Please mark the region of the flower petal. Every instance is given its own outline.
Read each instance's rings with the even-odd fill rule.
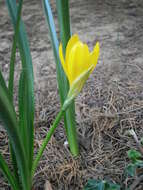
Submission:
[[[63,52],[62,44],[60,42],[59,51],[59,55],[61,63],[63,67],[64,71],[68,77],[68,75],[67,66],[64,59]]]
[[[90,64],[92,65],[93,63],[94,67],[92,70],[93,71],[98,61],[99,56],[100,52],[100,49],[99,42],[97,42],[94,48],[93,52],[91,52],[90,57]]]
[[[83,72],[89,69],[90,65],[89,62],[89,58],[90,54],[87,44],[80,43],[82,44],[78,50],[77,50],[76,55],[77,65],[75,66],[79,67],[77,69],[77,72],[78,70],[77,75],[79,75]]]
[[[79,41],[79,38],[77,34],[74,34],[70,39],[68,42],[66,49],[66,54],[65,59],[66,63],[69,59],[69,54],[72,48],[76,43],[77,42]]]
[[[88,48],[89,47],[85,44],[84,44],[80,41],[78,41],[73,47],[71,50],[71,52],[69,54],[68,69],[68,73],[70,72],[72,76],[71,78],[71,82],[73,82],[79,75],[85,71],[90,67],[89,62],[89,58],[90,54]]]
[[[68,77],[70,84],[71,85],[74,80],[76,76],[75,77],[76,67],[77,62],[76,59],[76,52],[80,45],[80,42],[78,42],[74,44],[69,53],[67,62],[68,66],[67,65],[68,69]]]
[[[96,57],[95,66],[96,66],[99,56],[100,52],[100,47],[99,42],[97,42],[94,48],[94,53]]]

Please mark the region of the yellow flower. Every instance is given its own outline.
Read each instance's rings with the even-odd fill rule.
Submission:
[[[69,41],[66,48],[65,59],[63,55],[62,44],[60,44],[59,49],[59,56],[65,73],[69,81],[70,87],[69,93],[68,96],[72,96],[74,97],[79,93],[90,74],[94,69],[97,63],[99,56],[99,52],[100,48],[99,47],[99,43],[97,42],[92,52],[89,52],[88,46],[80,41],[78,35],[76,35],[76,34],[72,36]]]

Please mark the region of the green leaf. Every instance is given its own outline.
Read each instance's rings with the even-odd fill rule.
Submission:
[[[50,5],[48,0],[43,0],[43,5],[45,13],[46,18],[48,25],[48,30],[49,28],[51,42],[54,54],[56,65],[57,78],[59,90],[61,102],[61,104],[63,104],[66,97],[65,89],[66,90],[64,83],[65,85],[65,75],[61,64],[59,58],[59,43],[57,38],[56,29],[55,31],[55,26],[52,13]]]
[[[125,170],[126,175],[132,176],[132,177],[136,175],[136,169],[142,167],[143,167],[143,162],[141,153],[135,150],[132,149],[127,152],[129,159],[130,157],[131,162],[130,165],[129,163]]]
[[[65,53],[66,47],[71,35],[70,30],[70,25],[69,8],[69,1],[67,0],[56,0],[58,16],[60,31],[60,37],[63,47],[63,51],[65,55]],[[77,156],[79,154],[79,150],[78,146],[76,129],[75,114],[75,107],[74,100],[66,112],[64,119],[65,126],[68,140],[71,152],[74,156]],[[61,76],[64,78],[64,100],[65,100],[69,90],[69,84],[65,74]]]
[[[18,123],[16,118],[16,114],[14,110],[14,108],[8,96],[0,83],[0,117],[4,123],[4,127],[6,130],[12,145],[13,149],[15,153],[18,165],[22,180],[24,190],[30,190],[29,175],[28,165],[27,162],[26,157],[20,136],[18,128]]]
[[[136,169],[137,168],[136,165],[131,163],[130,165],[129,163],[125,170],[126,175],[128,175],[132,177],[136,176],[135,175]]]
[[[11,97],[12,101],[13,99],[13,89],[14,75],[14,71],[16,51],[16,47],[18,36],[19,31],[19,27],[21,16],[23,1],[24,0],[20,0],[19,3],[18,8],[16,21],[15,32],[13,39],[12,49],[11,51],[10,66],[9,80],[9,84],[8,86]]]
[[[137,167],[143,167],[143,160],[137,160],[135,164]]]
[[[0,152],[0,167],[2,171],[3,174],[8,181],[11,186],[13,190],[19,190],[20,188],[18,184],[17,185],[17,181],[12,174],[7,164],[1,154]]]
[[[141,141],[141,145],[143,145],[143,138],[141,138],[140,143]]]
[[[26,78],[26,72],[23,70],[21,73],[20,77],[19,86],[19,121],[21,138],[22,138],[26,153],[26,154],[29,158],[29,148],[30,142],[28,137],[27,139],[28,131],[28,125],[27,121],[28,122],[27,118],[28,116],[27,117],[28,112],[27,99],[26,97],[28,96],[27,93],[28,92],[27,89],[28,85],[27,87],[27,82],[24,81],[28,80]]]
[[[142,158],[142,157],[141,153],[135,150],[132,149],[127,152],[129,159],[132,159],[130,160],[134,163],[138,160]]]
[[[100,182],[97,180],[89,180],[85,187],[84,186],[84,190],[104,190],[105,185],[104,181]]]
[[[0,82],[7,95],[9,96],[9,92],[4,79],[2,73],[0,69]]]
[[[60,34],[63,47],[64,53],[65,54],[67,43],[69,40],[71,36],[70,28],[70,24],[69,9],[69,0],[56,0],[58,15],[60,30]]]
[[[15,32],[13,39],[12,49],[11,52],[10,65],[9,82],[8,87],[11,100],[13,103],[13,93],[14,73],[15,61],[16,53],[16,47],[18,36],[19,31],[19,27],[21,15],[22,10],[23,0],[20,0],[19,3],[18,7],[16,23]],[[15,175],[15,179],[16,178],[18,183],[20,183],[17,164],[16,160],[16,156],[13,149],[12,148],[10,141],[9,144],[10,152],[11,156],[13,168],[13,171]]]
[[[104,180],[99,180],[91,179],[93,180],[88,180],[87,184],[85,185],[84,190],[120,190],[120,186],[116,184],[114,184],[110,182],[108,182]]]
[[[30,173],[32,169],[33,158],[34,140],[34,87],[33,70],[32,61],[29,46],[27,36],[24,25],[22,21],[20,21],[20,25],[18,39],[18,45],[20,53],[22,64],[22,73],[24,70],[24,78],[23,87],[25,90],[24,94],[21,87],[20,88],[19,95],[20,99],[23,96],[22,100],[20,100],[19,100],[23,105],[26,104],[22,109],[20,104],[19,106],[19,110],[20,118],[26,118],[26,120],[20,120],[20,127],[24,129],[20,130],[23,131],[25,130],[25,132],[27,135],[28,147],[26,147],[25,148],[25,153],[27,149],[28,148],[27,163],[28,161],[29,169]],[[10,17],[11,17],[14,29],[15,29],[16,25],[16,19],[17,11],[16,0],[7,0],[8,10],[9,8]],[[31,181],[30,184],[32,183]]]

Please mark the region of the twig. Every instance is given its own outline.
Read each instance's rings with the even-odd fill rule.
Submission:
[[[143,156],[143,148],[139,140],[138,139],[138,138],[134,130],[132,130],[134,129],[130,130],[130,133],[133,137],[137,145],[139,150],[140,150],[140,151]]]

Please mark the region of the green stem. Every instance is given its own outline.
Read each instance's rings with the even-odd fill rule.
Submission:
[[[52,125],[47,134],[47,135],[44,140],[36,157],[36,158],[33,163],[32,172],[32,176],[34,176],[35,171],[38,165],[40,159],[48,143],[51,138],[51,137],[59,123],[64,114],[65,110],[65,109],[62,108],[58,114],[55,120],[54,121],[53,125]]]
[[[56,0],[58,15],[60,30],[60,34],[63,47],[64,55],[65,53],[66,47],[71,35],[70,32],[70,25],[69,8],[69,1],[67,0]],[[68,140],[70,149],[72,154],[75,156],[77,156],[79,153],[79,149],[78,145],[76,129],[75,114],[75,106],[74,101],[73,101],[69,108],[66,112],[64,119],[65,123],[67,127],[66,129],[67,135]],[[66,79],[65,83],[67,92],[66,93],[65,95],[66,97],[69,89],[68,84]]]

